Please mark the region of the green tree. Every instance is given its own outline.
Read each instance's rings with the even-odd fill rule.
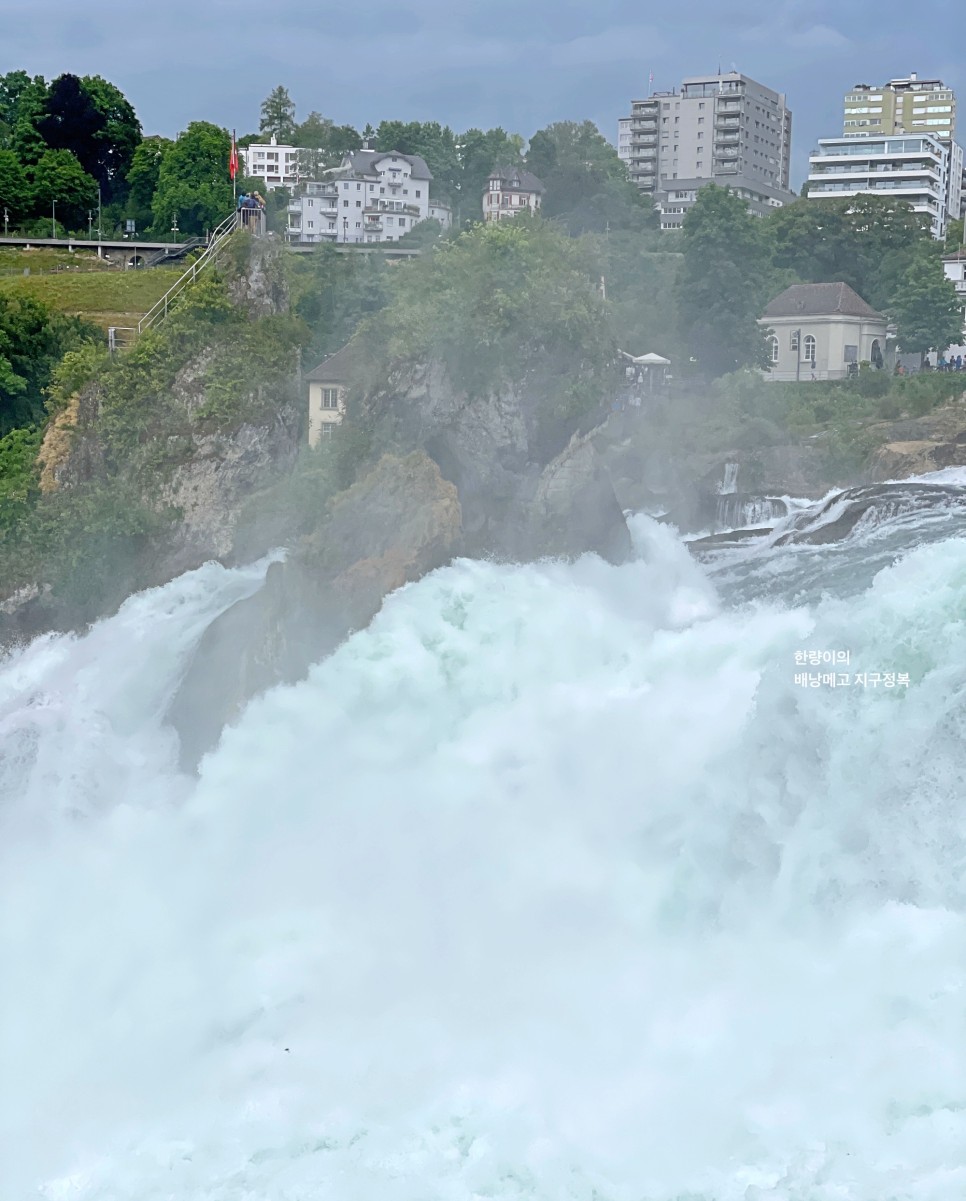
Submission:
[[[295,133],[295,143],[298,147],[316,151],[325,151],[329,149],[330,137],[334,124],[333,120],[323,117],[318,111],[312,111],[305,120],[297,126]]]
[[[128,193],[126,216],[135,220],[138,230],[146,229],[152,221],[152,205],[158,185],[162,163],[176,143],[166,138],[152,135],[141,142],[135,151],[126,178]]]
[[[624,228],[640,230],[657,225],[657,216],[652,202],[645,198],[628,177],[626,168],[614,148],[591,121],[580,122],[557,122],[532,135],[526,157],[526,166],[545,186],[542,209],[545,216],[558,219],[574,234]]]
[[[762,232],[776,267],[792,271],[798,279],[807,282],[846,282],[874,307],[884,309],[891,304],[900,280],[914,259],[933,245],[925,217],[915,212],[905,201],[862,193],[854,197],[802,200],[774,211],[762,222]]]
[[[20,94],[30,86],[30,78],[26,71],[14,70],[0,76],[0,149],[8,149],[17,120]]]
[[[30,211],[32,196],[28,179],[15,154],[8,150],[0,150],[0,218],[3,218],[3,210],[7,210],[10,221],[16,221]]]
[[[365,338],[391,361],[441,361],[454,383],[473,397],[506,383],[527,383],[537,423],[567,421],[598,402],[615,352],[607,330],[605,307],[582,245],[541,221],[522,215],[513,221],[479,225],[419,260],[394,280],[392,304],[365,326]]]
[[[361,148],[362,140],[361,136],[355,128],[349,125],[342,125],[332,127],[328,147],[331,157],[332,164],[338,164],[347,153]]]
[[[260,106],[260,115],[259,132],[266,137],[274,136],[280,144],[292,144],[296,129],[296,109],[288,91],[284,86],[279,85],[273,89]]]
[[[963,329],[963,312],[953,284],[944,274],[940,260],[934,256],[920,255],[910,266],[902,279],[896,298],[889,311],[898,326],[900,347],[905,352],[924,354],[932,349],[944,353],[948,347],[961,341]]]
[[[949,220],[945,238],[944,247],[946,253],[955,253],[963,249],[966,238],[966,233],[964,233],[964,222],[963,218]]]
[[[142,139],[142,128],[132,106],[117,87],[99,76],[84,76],[81,82],[86,93],[90,96],[95,107],[104,119],[103,128],[96,137],[93,154],[94,166],[85,168],[102,184],[104,202],[123,201],[126,195],[126,178],[136,150]]]
[[[521,154],[523,142],[519,135],[509,134],[501,126],[485,131],[473,127],[457,137],[457,143],[460,171],[456,197],[452,198],[457,208],[456,218],[461,223],[482,220],[482,199],[488,176],[497,165],[511,167],[515,165],[522,166]]]
[[[75,318],[52,312],[33,297],[20,295],[12,296],[0,292],[0,437],[12,429],[42,421],[44,414],[44,393],[56,364],[67,351],[98,335],[93,328]]]
[[[192,122],[162,158],[152,208],[155,232],[160,234],[169,229],[176,215],[180,230],[186,234],[199,235],[219,224],[230,212],[234,203],[232,186],[228,172],[230,137],[227,131],[207,122]]]
[[[36,76],[18,93],[16,104],[15,119],[9,141],[9,148],[15,152],[22,166],[28,169],[37,163],[48,147],[38,130],[38,124],[43,118],[48,89],[46,82],[42,76]]]
[[[744,366],[765,365],[765,340],[757,322],[767,300],[768,278],[768,259],[757,221],[749,214],[744,201],[712,183],[701,189],[683,224],[683,264],[676,291],[682,341],[704,375],[718,376]]]
[[[97,206],[97,186],[94,180],[86,173],[73,153],[65,149],[47,150],[33,169],[32,187],[35,211],[44,218],[54,204],[60,221],[68,228],[75,229],[83,226],[89,210]]]

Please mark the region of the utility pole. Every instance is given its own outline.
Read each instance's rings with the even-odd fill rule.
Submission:
[[[4,237],[8,236],[9,214],[8,208],[4,207]]]
[[[88,217],[89,232],[88,236],[90,241],[92,238],[92,231],[93,215],[91,210],[89,210]]]
[[[175,213],[173,217],[172,232],[172,243],[176,242],[178,232],[179,232],[177,220],[177,214]]]
[[[56,227],[55,204],[55,200],[52,199],[52,239],[56,239]]]
[[[98,183],[98,238],[100,242],[103,236],[102,229],[102,212],[101,189],[101,185]]]
[[[796,355],[796,383],[800,382],[801,348],[801,329],[795,330]]]

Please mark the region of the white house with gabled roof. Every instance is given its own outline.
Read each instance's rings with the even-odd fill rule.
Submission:
[[[448,207],[430,199],[431,172],[422,156],[364,149],[346,153],[339,168],[332,170],[325,181],[309,181],[300,187],[288,208],[287,239],[294,242],[379,243],[398,241],[415,226],[432,215],[448,229],[452,219]]]

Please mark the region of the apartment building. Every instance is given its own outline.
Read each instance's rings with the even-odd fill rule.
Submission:
[[[626,163],[630,164],[631,154],[632,130],[632,118],[628,117],[618,119],[618,127],[617,150],[619,158]]]
[[[416,225],[431,216],[448,229],[452,219],[449,207],[428,197],[432,176],[423,157],[395,152],[360,150],[345,155],[340,166],[325,181],[307,181],[299,186],[287,210],[287,240],[297,242],[377,243],[397,241]]]
[[[963,149],[956,139],[957,102],[954,91],[938,79],[919,79],[915,72],[906,77],[892,80],[880,87],[859,83],[845,94],[843,112],[843,137],[860,137],[925,132],[942,141],[950,152],[949,191],[947,207],[950,220],[962,216],[966,192],[963,163]]]
[[[865,193],[905,200],[918,212],[928,216],[932,237],[939,239],[944,238],[948,221],[950,196],[959,194],[950,181],[950,168],[953,156],[947,145],[930,134],[918,134],[913,136],[864,136],[821,139],[817,151],[810,156],[807,192],[809,201],[847,197]],[[958,161],[959,180],[962,174],[962,154],[960,150]]]
[[[956,135],[956,100],[953,91],[938,79],[919,79],[916,72],[907,77],[892,80],[881,86],[857,84],[845,94],[843,110],[843,136],[884,135],[903,133],[925,132],[941,140],[953,140]]]
[[[628,165],[630,177],[642,191],[652,196],[661,212],[662,228],[678,228],[702,186],[713,182],[743,196],[754,214],[761,215],[794,199],[790,186],[791,115],[785,96],[740,73],[734,71],[684,79],[680,91],[660,92],[632,103]]]
[[[254,143],[247,147],[239,148],[238,154],[242,165],[242,174],[250,178],[257,178],[262,182],[266,190],[273,190],[279,187],[294,187],[299,181],[299,156],[308,153],[296,147],[278,144],[276,139],[273,135],[268,143]]]

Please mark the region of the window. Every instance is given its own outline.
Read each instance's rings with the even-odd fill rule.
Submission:
[[[773,364],[777,364],[779,361],[780,354],[778,337],[773,334],[768,337],[768,341],[770,349],[770,359]]]
[[[334,387],[323,387],[321,391],[321,408],[327,410],[334,410],[338,409],[339,389]]]
[[[362,204],[361,200],[357,200],[355,203],[356,208],[361,208]]]
[[[420,189],[415,191],[415,195],[416,199],[421,197],[421,193]]]
[[[335,422],[324,422],[321,426],[319,432],[321,437],[327,438],[332,436]]]
[[[344,207],[349,207],[349,200],[344,198],[343,203]]]
[[[804,351],[804,358],[808,361],[814,362],[816,358],[816,341],[815,337],[811,335],[807,335],[804,339],[803,347]]]
[[[845,345],[844,350],[844,361],[847,363],[858,363],[858,345]]]

